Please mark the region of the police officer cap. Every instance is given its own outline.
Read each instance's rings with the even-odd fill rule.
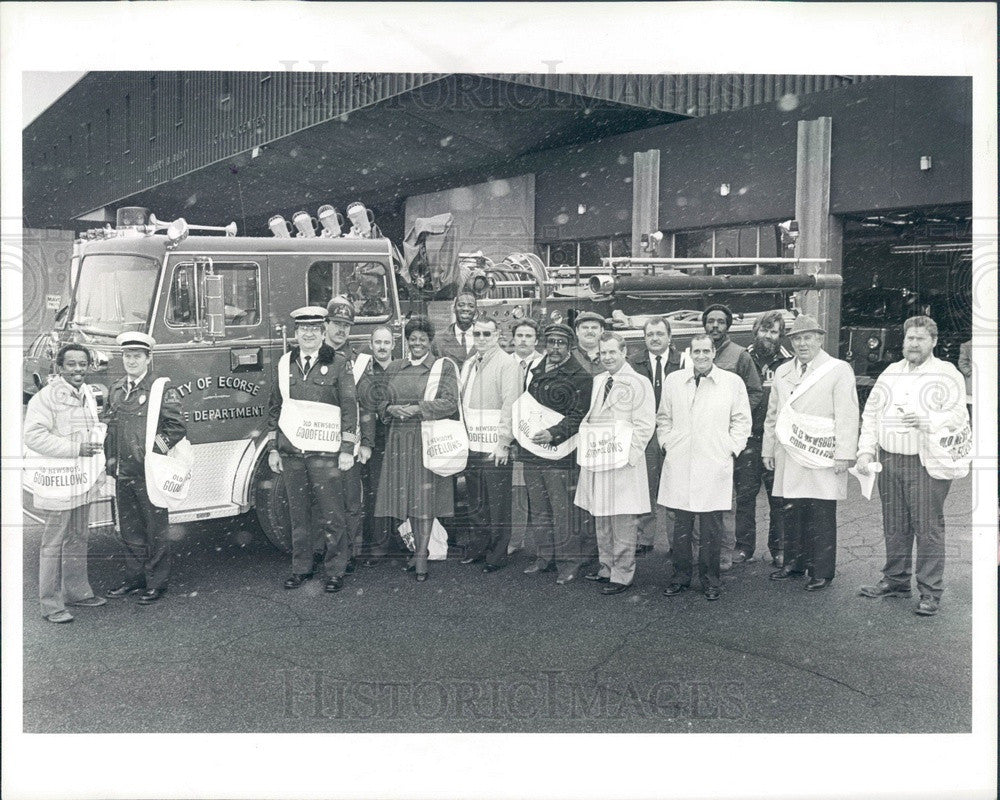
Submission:
[[[546,338],[553,335],[557,335],[565,337],[567,341],[572,343],[575,339],[575,335],[572,329],[567,325],[563,323],[551,323],[545,327],[543,333]]]
[[[317,306],[305,306],[292,311],[290,315],[296,324],[311,323],[321,323],[325,321],[327,317],[327,313],[324,308]]]
[[[353,325],[355,315],[352,303],[344,297],[339,296],[331,299],[327,306],[326,312],[327,318],[331,321],[338,321]]]
[[[607,327],[604,317],[592,311],[585,311],[578,314],[575,319],[575,326],[577,327],[582,323],[587,321],[598,322],[603,328]]]
[[[131,331],[120,334],[116,338],[116,344],[124,348],[139,348],[151,352],[155,345],[155,341],[153,337],[145,333],[136,331],[131,333]]]

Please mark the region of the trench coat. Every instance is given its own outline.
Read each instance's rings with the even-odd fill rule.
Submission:
[[[774,496],[786,498],[806,498],[830,500],[846,499],[848,474],[835,475],[834,468],[815,469],[802,466],[787,455],[786,448],[776,440],[775,427],[778,414],[787,402],[793,389],[813,371],[833,359],[837,365],[795,401],[794,408],[801,413],[833,419],[835,426],[835,460],[856,460],[860,421],[859,405],[854,374],[849,364],[820,351],[808,366],[805,376],[800,377],[797,358],[787,362],[775,369],[765,422],[762,446],[762,458],[775,458]]]
[[[626,362],[614,376],[605,370],[594,377],[589,413],[585,418],[586,422],[622,421],[631,424],[633,429],[627,466],[597,473],[581,467],[575,499],[575,504],[596,516],[609,516],[648,513],[651,509],[645,458],[645,449],[655,430],[656,415],[652,385]],[[604,392],[608,377],[613,377],[612,389],[605,403]]]
[[[691,366],[667,375],[663,383],[661,402],[656,416],[658,441],[665,452],[657,503],[669,508],[694,512],[726,511],[732,509],[734,457],[744,450],[751,431],[751,411],[746,387],[741,376],[715,366],[697,385]]]

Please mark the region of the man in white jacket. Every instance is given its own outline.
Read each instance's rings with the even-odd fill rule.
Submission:
[[[657,502],[674,511],[673,579],[663,594],[678,595],[690,586],[692,571],[692,538],[696,516],[700,528],[699,572],[702,588],[708,601],[719,599],[721,587],[720,554],[723,531],[723,512],[732,509],[734,459],[745,447],[751,431],[751,411],[746,387],[739,375],[714,366],[715,346],[708,334],[698,334],[690,342],[691,367],[671,373],[663,382],[663,391],[657,415],[657,436],[665,455]]]
[[[878,481],[882,505],[886,558],[882,579],[873,585],[860,587],[859,594],[866,597],[911,597],[912,551],[916,540],[916,580],[920,598],[914,613],[923,616],[936,615],[943,590],[945,555],[945,531],[943,507],[952,482],[947,471],[941,471],[928,459],[927,438],[936,434],[967,450],[971,443],[963,379],[956,367],[932,355],[937,341],[937,324],[927,316],[909,317],[904,324],[903,360],[889,366],[880,376],[864,408],[856,469],[866,475],[877,459],[883,466]],[[958,472],[969,469],[964,464]]]
[[[652,386],[646,378],[638,374],[626,360],[627,352],[623,337],[616,333],[604,333],[599,340],[599,359],[605,370],[594,378],[590,407],[578,434],[578,451],[582,459],[575,500],[575,504],[594,516],[600,564],[598,571],[583,576],[589,580],[608,584],[600,589],[604,595],[620,594],[631,586],[634,574],[638,515],[650,512],[650,502],[645,463],[645,448],[655,429],[655,411]],[[617,465],[615,456],[628,440],[628,450],[616,460],[625,459],[624,465]],[[588,453],[594,453],[594,461],[588,461]],[[612,437],[611,426],[616,428]]]

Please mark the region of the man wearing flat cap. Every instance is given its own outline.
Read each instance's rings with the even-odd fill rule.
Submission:
[[[784,533],[785,537],[784,566],[769,575],[771,580],[784,581],[807,573],[811,579],[803,587],[809,592],[824,589],[834,579],[836,548],[836,501],[846,498],[848,468],[856,458],[859,433],[859,407],[854,375],[850,365],[827,354],[822,348],[824,331],[811,316],[801,315],[795,319],[789,335],[795,358],[778,367],[774,373],[762,440],[762,456],[765,469],[775,470],[773,496],[785,499]]]
[[[170,574],[170,544],[168,536],[168,510],[150,502],[145,479],[146,423],[154,377],[151,370],[155,339],[141,331],[119,334],[115,341],[121,348],[125,375],[110,387],[104,415],[108,428],[105,444],[106,466],[108,474],[116,478],[116,500],[120,531],[126,550],[126,575],[123,583],[106,594],[110,599],[139,593],[139,603],[145,605],[157,602],[166,592]],[[163,393],[153,444],[153,452],[165,454],[186,435],[179,398],[177,391],[168,387]]]
[[[589,558],[583,551],[579,514],[570,513],[577,472],[575,450],[563,447],[576,433],[589,407],[592,378],[571,352],[575,339],[572,329],[561,323],[549,324],[544,330],[546,354],[532,370],[526,393],[541,407],[537,413],[555,412],[559,419],[555,424],[534,432],[529,441],[519,437],[519,448],[529,500],[529,526],[533,529],[537,548],[536,561],[525,570],[526,574],[557,571],[557,583],[563,585],[575,579],[579,569]]]
[[[606,328],[605,319],[600,315],[591,311],[585,311],[577,314],[574,322],[577,341],[577,345],[573,350],[573,355],[590,375],[593,376],[603,371],[599,356],[599,341]]]
[[[292,312],[297,345],[279,359],[275,384],[270,399],[268,424],[275,443],[268,455],[269,466],[275,473],[284,473],[292,530],[292,574],[284,583],[285,589],[294,589],[313,576],[316,565],[313,554],[325,551],[326,592],[340,592],[350,553],[350,534],[344,476],[352,471],[358,424],[358,408],[354,382],[347,360],[324,341],[327,309],[308,305]]]

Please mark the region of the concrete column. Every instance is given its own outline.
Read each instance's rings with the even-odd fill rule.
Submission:
[[[632,225],[632,257],[639,257],[656,253],[644,252],[641,247],[641,237],[645,234],[649,234],[658,230],[659,182],[659,150],[654,149],[644,152],[634,153],[633,176],[633,202]]]
[[[811,120],[798,121],[795,216],[800,226],[795,255],[801,258],[828,258],[831,262],[821,267],[824,274],[842,274],[842,223],[830,215],[830,191],[832,120],[829,116]],[[833,356],[838,355],[840,320],[840,293],[832,291],[811,291],[799,293],[799,306],[802,311],[817,318],[820,325],[827,331],[825,349]],[[816,272],[816,265],[803,265],[797,270],[806,273]]]

